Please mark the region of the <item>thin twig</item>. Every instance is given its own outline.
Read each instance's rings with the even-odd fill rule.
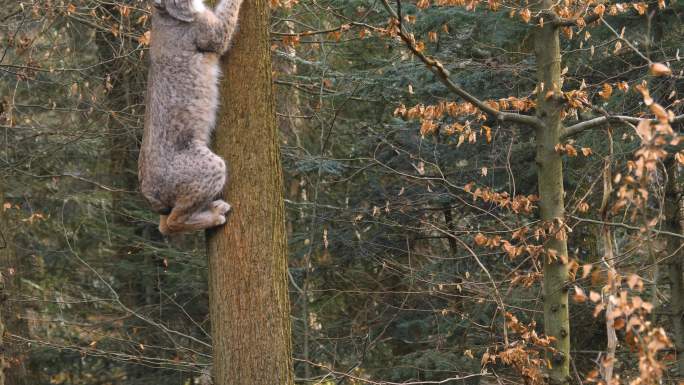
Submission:
[[[585,222],[590,223],[610,226],[624,228],[630,230],[638,231],[642,232],[643,230],[642,228],[635,226],[628,225],[623,223],[613,222],[608,222],[586,218],[579,217],[570,215],[569,217],[580,222]],[[651,229],[651,232],[658,235],[665,235],[673,237],[680,238],[684,239],[684,235],[668,231]]]
[[[603,116],[575,124],[565,128],[561,134],[561,139],[566,139],[576,135],[584,131],[602,126],[609,123],[637,124],[643,119],[635,117],[619,115],[612,115],[610,116]],[[679,123],[684,122],[684,114],[675,117],[670,123]],[[659,121],[652,118],[652,123],[656,123]]]

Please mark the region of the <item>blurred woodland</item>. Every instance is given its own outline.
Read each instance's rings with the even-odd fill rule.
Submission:
[[[684,0],[655,0],[621,3],[610,0],[270,0],[270,46],[285,199],[293,362],[296,385],[541,384],[684,384],[684,148],[680,141],[684,120]],[[138,191],[137,162],[143,124],[151,5],[147,0],[4,0],[0,9],[0,316],[1,346],[0,385],[77,384],[90,385],[209,384],[212,359],[206,244],[203,232],[165,239],[157,230],[158,217],[150,211]],[[250,184],[250,180],[229,179],[232,184]]]

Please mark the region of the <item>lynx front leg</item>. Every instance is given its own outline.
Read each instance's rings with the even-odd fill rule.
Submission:
[[[221,55],[225,53],[237,28],[239,11],[243,0],[222,0],[213,12],[203,12],[198,19],[197,26],[197,32],[196,42],[199,48],[203,50],[215,52]]]

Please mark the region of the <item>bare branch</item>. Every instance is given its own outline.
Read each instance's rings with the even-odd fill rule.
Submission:
[[[632,230],[642,232],[644,231],[644,228],[629,225],[624,223],[618,222],[609,222],[587,218],[577,217],[579,216],[570,215],[569,217],[579,222],[583,222],[602,225],[605,226],[609,226],[623,228],[628,230]],[[651,232],[658,235],[662,235],[677,238],[684,238],[684,235],[668,231],[651,229]]]
[[[590,129],[602,126],[609,123],[637,124],[643,119],[635,117],[618,115],[611,116],[604,116],[584,121],[565,128],[561,134],[561,139],[566,139]],[[684,114],[675,117],[671,123],[679,123],[684,122]],[[652,118],[652,122],[656,123],[658,120]]]
[[[572,19],[556,17],[553,22],[555,26],[560,27],[580,26],[579,20],[583,20],[584,25],[590,24],[600,19],[601,15],[594,13],[593,14],[584,16],[585,17]]]
[[[462,381],[469,378],[476,377],[483,377],[487,376],[487,373],[479,373],[471,374],[435,381],[420,381],[400,382],[378,381],[367,379],[343,372],[337,371],[328,366],[303,359],[294,357],[294,361],[301,362],[314,366],[327,371],[331,374],[340,377],[349,378],[353,380],[371,385],[427,385],[432,384],[437,385],[442,384],[446,384],[457,381]]]
[[[617,39],[624,43],[634,52],[643,59],[650,64],[652,64],[652,61],[646,56],[637,49],[629,40],[624,38],[622,33],[618,33],[610,24],[605,21],[605,19],[601,19],[602,23],[615,35]]]
[[[396,19],[398,22],[399,35],[411,52],[425,64],[450,91],[476,106],[482,111],[491,117],[501,122],[508,121],[519,123],[538,128],[543,126],[543,122],[534,116],[524,115],[516,113],[503,112],[491,107],[450,80],[450,74],[443,64],[433,57],[427,56],[417,49],[414,39],[407,33],[403,29],[399,15],[392,9],[387,0],[381,0],[384,6],[392,18]]]

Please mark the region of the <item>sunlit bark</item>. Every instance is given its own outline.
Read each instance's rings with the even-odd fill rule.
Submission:
[[[240,28],[232,47],[223,62],[224,77],[221,88],[222,105],[215,135],[215,150],[228,162],[229,180],[225,192],[225,198],[233,207],[226,225],[208,234],[210,308],[214,354],[214,383],[218,385],[293,384],[291,357],[290,313],[286,272],[286,238],[282,178],[271,75],[269,32],[269,7],[265,0],[244,2],[240,17]]]

